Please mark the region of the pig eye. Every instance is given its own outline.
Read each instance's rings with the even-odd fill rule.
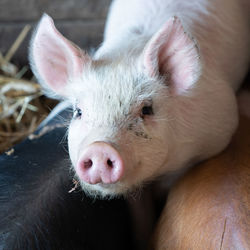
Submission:
[[[154,114],[152,105],[148,106],[144,106],[141,111],[141,114],[142,118],[146,115],[153,115]]]
[[[82,110],[80,108],[76,108],[74,111],[73,116],[74,119],[79,118],[81,118],[82,114]]]

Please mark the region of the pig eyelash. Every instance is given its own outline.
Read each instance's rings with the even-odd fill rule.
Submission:
[[[76,107],[73,113],[73,118],[76,119],[80,119],[82,115],[82,110],[80,108]]]

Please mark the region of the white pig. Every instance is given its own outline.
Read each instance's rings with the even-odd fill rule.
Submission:
[[[33,71],[41,84],[50,94],[68,100],[72,103],[74,111],[68,134],[69,152],[73,168],[83,189],[92,195],[113,196],[126,193],[158,177],[180,172],[197,162],[218,154],[227,146],[237,126],[238,116],[235,93],[248,70],[250,41],[248,13],[239,0],[114,0],[111,6],[107,21],[103,43],[92,57],[62,36],[55,27],[51,18],[44,14],[32,38],[30,50],[30,60]]]

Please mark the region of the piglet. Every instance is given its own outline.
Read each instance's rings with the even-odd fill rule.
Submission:
[[[67,100],[72,103],[73,117],[68,130],[69,153],[73,169],[83,189],[91,195],[104,197],[120,195],[139,188],[148,182],[162,176],[162,181],[167,185],[171,183],[171,174],[178,175],[190,166],[221,152],[229,143],[238,123],[238,115],[235,94],[248,68],[250,43],[248,13],[239,0],[190,0],[146,0],[116,0],[112,2],[107,20],[103,43],[92,57],[61,35],[50,17],[44,14],[32,38],[30,49],[30,60],[33,71],[48,95]]]

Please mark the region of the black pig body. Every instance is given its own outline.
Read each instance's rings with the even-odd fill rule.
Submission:
[[[0,249],[12,250],[57,249],[131,249],[135,248],[127,203],[122,199],[112,200],[94,200],[88,197],[79,189],[69,192],[74,186],[67,162],[67,154],[62,144],[62,139],[67,129],[62,127],[54,129],[37,139],[31,140],[28,139],[14,148],[14,152],[11,155],[3,154],[0,158]],[[53,122],[47,125],[49,129],[52,126],[58,126]]]

